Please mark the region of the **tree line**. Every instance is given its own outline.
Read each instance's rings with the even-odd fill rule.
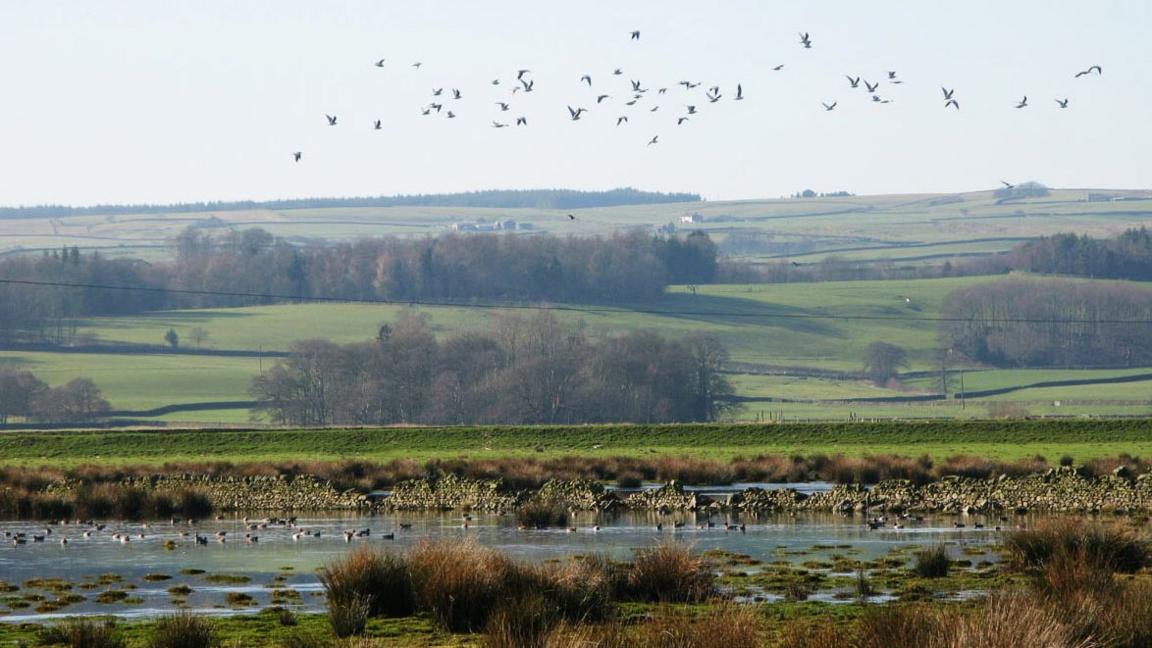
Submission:
[[[83,423],[90,422],[104,415],[111,410],[110,404],[104,399],[100,390],[89,378],[78,378],[57,387],[50,387],[32,372],[0,367],[0,425],[5,425],[17,418],[27,421],[37,421],[57,423]]]
[[[720,371],[727,352],[717,339],[701,335],[674,341],[648,331],[635,331],[619,337],[590,338],[580,326],[563,325],[547,310],[532,316],[500,315],[491,333],[466,333],[440,341],[433,334],[427,316],[408,311],[392,324],[383,326],[376,340],[344,346],[320,339],[297,343],[289,357],[254,379],[250,392],[274,423],[289,425],[392,424],[399,423],[450,424],[538,424],[600,422],[663,422],[716,420],[727,408],[732,389]]]
[[[1152,291],[1136,285],[1088,283],[1074,280],[1013,278],[955,290],[947,295],[942,306],[942,316],[950,320],[940,323],[941,344],[976,360],[999,366],[1064,367],[1146,366],[1152,363],[1152,305]],[[1143,323],[1116,323],[1138,321]]]
[[[631,188],[618,188],[606,191],[582,191],[562,189],[516,190],[491,190],[442,194],[424,194],[366,197],[341,197],[253,201],[219,201],[170,204],[100,205],[85,207],[50,205],[19,207],[0,207],[0,219],[57,218],[91,215],[120,215],[170,213],[193,213],[264,209],[274,210],[363,207],[398,207],[407,206],[554,209],[573,209],[630,205],[702,201],[700,194],[681,192],[666,193],[642,191]]]
[[[717,250],[708,235],[698,231],[683,237],[655,235],[636,231],[604,237],[577,237],[449,234],[427,239],[375,238],[321,247],[296,247],[258,228],[228,232],[218,237],[190,227],[175,238],[176,255],[174,261],[158,263],[109,258],[71,248],[0,260],[0,279],[88,285],[82,288],[0,283],[0,341],[44,341],[60,343],[73,338],[76,318],[94,315],[119,315],[166,309],[268,304],[312,297],[468,303],[472,300],[599,303],[640,302],[658,299],[669,284],[703,284],[716,280]],[[133,286],[147,290],[115,290],[97,286]],[[184,294],[167,290],[232,294]]]

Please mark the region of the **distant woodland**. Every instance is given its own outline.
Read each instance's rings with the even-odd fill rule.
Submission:
[[[321,339],[298,343],[289,357],[255,379],[250,391],[274,422],[289,425],[425,423],[433,424],[711,421],[719,417],[732,390],[721,371],[727,353],[716,339],[700,335],[672,341],[650,332],[636,332],[617,337],[590,338],[581,328],[562,325],[546,310],[532,317],[500,316],[491,334],[467,333],[438,342],[425,317],[409,312],[393,324],[382,327],[376,341],[341,346]]]
[[[265,209],[276,210],[362,207],[401,207],[405,206],[498,208],[565,209],[682,202],[700,202],[700,194],[648,192],[626,187],[605,191],[582,191],[558,189],[524,190],[492,190],[445,194],[427,194],[369,197],[296,199],[261,201],[223,201],[152,205],[99,205],[87,207],[75,207],[52,205],[0,208],[0,219],[57,218],[92,215],[166,214]]]
[[[0,284],[0,341],[69,342],[73,319],[93,315],[120,315],[162,309],[270,304],[309,297],[466,302],[471,300],[542,301],[594,303],[642,302],[658,299],[669,284],[698,284],[714,282],[717,267],[716,248],[707,234],[695,233],[679,237],[636,232],[605,237],[506,236],[450,234],[428,239],[379,238],[325,247],[298,248],[276,238],[262,229],[237,230],[215,238],[191,227],[178,237],[174,262],[151,264],[135,260],[111,259],[69,247],[37,256],[0,259],[0,278],[87,285],[81,288]],[[166,293],[166,289],[233,293],[228,295]],[[133,286],[152,290],[114,290],[94,286]]]

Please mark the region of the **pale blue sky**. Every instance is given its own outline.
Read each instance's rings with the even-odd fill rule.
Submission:
[[[1031,179],[1063,187],[1148,187],[1152,156],[1151,2],[1147,0],[1069,1],[670,1],[387,1],[204,0],[186,1],[1,0],[0,16],[0,204],[89,204],[441,192],[491,188],[565,187],[595,189],[620,186],[700,192],[710,199],[774,197],[807,187],[865,193],[960,191]],[[880,82],[892,68],[906,83],[880,89],[894,103],[875,106],[863,90],[850,90],[845,73]],[[443,102],[460,116],[456,120],[419,115],[433,87],[461,88],[464,100]],[[653,90],[631,110],[620,104],[633,77]],[[537,92],[511,95],[515,70],[531,67]],[[939,85],[955,88],[962,111],[944,110]],[[529,117],[529,128],[493,129],[491,119],[512,122],[517,114]],[[721,85],[725,99],[710,105],[700,92],[711,85]],[[565,104],[590,108],[581,122],[568,121]],[[1073,80],[1075,71],[1101,64],[1105,74]],[[681,127],[674,122],[692,102],[700,112]],[[705,82],[689,95],[675,83],[682,79]],[[815,48],[802,50],[796,35],[810,31]],[[729,101],[737,82],[744,84],[745,102]],[[340,126],[328,128],[324,113],[338,114]],[[1018,111],[1013,105],[1026,93],[1032,106]],[[577,81],[585,72],[594,76],[592,90]],[[820,101],[839,101],[836,111],[825,113]],[[1072,99],[1068,110],[1058,110],[1055,97]],[[497,100],[510,100],[511,112],[499,113]],[[625,113],[632,121],[617,129],[614,118]],[[639,43],[628,40],[631,29],[643,31]],[[598,90],[614,97],[597,107]]]

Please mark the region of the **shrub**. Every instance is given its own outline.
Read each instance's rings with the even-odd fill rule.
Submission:
[[[362,634],[369,618],[371,605],[365,597],[358,595],[353,595],[346,598],[328,598],[327,605],[329,620],[335,635],[340,638],[345,638]]]
[[[703,559],[693,555],[686,547],[672,543],[666,543],[639,551],[628,569],[625,595],[632,600],[662,602],[700,602],[716,595],[715,576]]]
[[[1027,646],[1034,648],[1087,648],[1102,645],[1089,638],[1078,636],[1076,629],[1069,624],[1065,615],[1058,610],[1043,604],[1035,598],[1019,592],[993,594],[974,614],[938,614],[933,640],[927,644],[941,647],[1012,648]],[[926,644],[888,644],[901,647]]]
[[[412,615],[414,608],[412,585],[408,562],[403,556],[377,551],[367,547],[361,547],[324,567],[318,575],[328,599],[344,606],[356,600],[367,604],[369,616],[401,617]]]
[[[125,642],[118,633],[114,620],[98,621],[82,619],[72,619],[55,626],[46,627],[39,633],[38,640],[40,644],[53,645],[64,645],[70,648],[123,648]]]
[[[914,564],[912,570],[917,576],[924,578],[939,578],[946,577],[949,572],[950,564],[946,549],[942,544],[916,552]]]
[[[214,625],[210,619],[193,615],[187,611],[175,614],[161,617],[155,623],[152,635],[147,644],[151,648],[215,648],[220,645],[220,640],[216,637]]]

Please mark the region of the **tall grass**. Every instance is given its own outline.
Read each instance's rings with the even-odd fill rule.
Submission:
[[[692,554],[687,547],[673,543],[665,543],[638,551],[628,570],[625,588],[627,599],[639,601],[691,603],[704,601],[716,595],[715,575],[702,557]]]
[[[71,619],[54,626],[45,627],[38,635],[38,643],[42,645],[63,645],[72,648],[123,648],[126,644],[124,639],[119,633],[114,620],[101,621],[84,619]]]
[[[181,612],[175,614],[161,617],[156,621],[151,636],[146,643],[149,648],[217,648],[221,643],[216,634],[214,624],[210,619],[194,615],[188,612]]]
[[[944,545],[936,545],[936,546],[918,551],[915,555],[915,562],[911,571],[916,575],[923,578],[942,578],[948,575],[950,567],[950,562]]]
[[[764,645],[764,624],[755,607],[721,604],[695,616],[686,611],[667,608],[657,610],[651,618],[637,624],[624,621],[596,625],[559,626],[540,643],[532,645],[544,648],[711,648],[758,648]],[[503,644],[499,648],[511,647],[516,644]]]
[[[534,498],[517,507],[515,514],[516,520],[519,525],[530,528],[553,527],[562,527],[568,525],[569,513],[566,507],[562,502],[538,498]]]
[[[411,551],[408,558],[415,590],[415,598],[418,609],[428,612],[441,628],[452,632],[475,632],[483,629],[494,606],[506,594],[505,587],[515,574],[516,566],[502,554],[471,541],[422,542]]]
[[[414,598],[408,561],[402,556],[376,550],[362,545],[350,553],[326,565],[319,573],[319,579],[325,590],[329,603],[350,604],[357,601],[366,606],[368,614],[373,616],[400,617],[412,615],[414,608]]]
[[[1052,561],[1063,556],[1079,556],[1098,568],[1125,573],[1134,573],[1147,565],[1152,557],[1152,548],[1147,540],[1136,536],[1131,530],[1112,525],[1089,523],[1076,519],[1063,518],[1043,521],[1031,528],[1014,531],[1008,534],[1004,542],[1009,565],[1017,569],[1028,570],[1043,569]]]

